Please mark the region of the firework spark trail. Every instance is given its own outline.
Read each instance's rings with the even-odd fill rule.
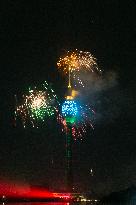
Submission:
[[[71,77],[70,72],[72,75],[73,80],[74,78],[74,82],[77,81],[77,83],[84,87],[84,84],[81,79],[79,73],[82,72],[86,71],[90,72],[100,72],[102,71],[98,69],[98,64],[97,66],[96,60],[90,52],[78,51],[77,49],[74,51],[68,51],[64,57],[61,57],[57,63],[58,68],[62,70],[65,74],[69,73],[69,87],[71,87],[71,81],[70,83]],[[75,85],[76,87],[76,84]]]
[[[71,119],[76,116],[71,116],[68,113],[69,111],[69,110],[65,111],[65,113],[64,114],[64,109],[63,107],[63,112],[61,115],[59,112],[58,117],[58,121],[62,126],[62,132],[68,133],[69,131],[69,122],[67,122],[67,118],[66,115],[68,114],[68,118],[70,117],[70,121],[72,122],[70,126],[72,130],[72,135],[74,139],[74,140],[79,139],[83,139],[87,131],[88,127],[92,127],[90,128],[94,129],[93,124],[94,123],[92,123],[95,116],[95,112],[90,106],[86,105],[82,106],[78,106],[78,115],[73,119],[75,120]],[[70,112],[71,112],[71,108],[70,107]],[[68,110],[68,107],[67,108]],[[73,114],[73,111],[72,112]],[[75,114],[75,111],[74,112]]]
[[[65,55],[62,59],[61,57],[57,63],[58,67],[58,68],[63,69],[63,72],[68,73],[68,70],[70,66],[71,71],[76,71],[74,70],[81,71],[79,70],[83,69],[94,72],[95,70],[95,69],[99,71],[96,61],[96,57],[95,59],[90,52],[87,52],[75,50],[75,51],[70,52],[69,50],[66,55],[66,57]]]
[[[18,105],[16,106],[15,115],[17,119],[17,116],[21,118],[23,125],[25,128],[27,123],[31,124],[33,127],[37,126],[38,128],[38,124],[42,121],[43,123],[47,117],[51,117],[52,116],[56,113],[58,105],[59,105],[57,97],[53,89],[51,88],[50,87],[46,81],[45,82],[42,86],[42,89],[39,89],[35,87],[34,89],[29,89],[29,92],[25,95],[22,96],[23,99],[21,105]]]
[[[86,75],[88,76],[89,73],[94,73],[91,75],[96,75],[101,73],[101,71],[98,67],[96,60],[90,52],[78,51],[77,49],[74,51],[69,51],[62,57],[61,57],[57,63],[58,69],[62,70],[64,74],[68,74],[69,80],[68,88],[71,88],[71,79],[72,81],[72,86],[76,87],[80,89],[80,86],[84,88],[87,82],[85,76]],[[63,126],[63,131],[68,132],[69,128],[68,122],[69,123],[71,123],[72,130],[72,134],[74,139],[80,138],[82,139],[85,134],[86,133],[89,126],[93,129],[94,129],[93,124],[93,120],[95,115],[95,111],[89,106],[88,105],[78,106],[78,112],[77,116],[76,113],[75,115],[76,109],[74,109],[75,104],[73,102],[73,107],[69,106],[70,104],[65,105],[65,101],[62,107],[62,116],[60,115],[59,119]],[[71,96],[66,96],[70,98],[66,98],[68,99],[74,99],[74,98],[71,92]],[[72,112],[73,109],[73,114]]]

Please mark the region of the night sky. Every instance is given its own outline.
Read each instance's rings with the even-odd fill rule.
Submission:
[[[29,86],[38,84],[46,80],[50,83],[60,98],[64,97],[66,88],[66,80],[57,69],[56,63],[58,59],[66,50],[75,49],[89,51],[97,58],[97,62],[99,66],[103,71],[102,79],[94,82],[91,77],[88,83],[84,98],[94,106],[96,113],[96,119],[94,123],[95,130],[89,129],[83,141],[77,141],[74,145],[74,170],[75,190],[93,191],[99,194],[105,194],[127,188],[133,184],[136,185],[136,131],[135,124],[136,96],[135,92],[136,86],[135,58],[136,50],[136,26],[135,1],[131,0],[126,2],[117,0],[68,1],[41,1],[5,0],[0,8],[0,106],[0,178],[23,182],[30,184],[37,184],[48,185],[52,188],[63,189],[65,184],[64,174],[65,172],[65,136],[61,132],[59,126],[54,123],[49,122],[40,128],[23,128],[19,122],[14,127],[14,115],[15,103],[14,94],[18,95],[26,91]],[[90,169],[93,169],[93,176],[90,175]]]

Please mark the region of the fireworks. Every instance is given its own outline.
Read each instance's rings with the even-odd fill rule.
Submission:
[[[78,110],[76,102],[73,100],[67,100],[63,103],[62,108],[62,115],[65,117],[70,116],[68,117],[73,117],[77,115]]]
[[[43,121],[43,123],[45,119],[52,116],[56,113],[58,102],[57,97],[54,92],[49,86],[47,82],[46,82],[42,85],[42,89],[39,89],[35,87],[34,89],[29,89],[28,94],[24,95],[23,96],[21,105],[17,105],[15,112],[17,118],[18,115],[21,119],[23,123],[24,127],[25,127],[27,122],[32,124],[33,128],[38,122]]]
[[[79,92],[77,90],[69,89],[70,92],[66,99],[61,108],[56,95],[49,85],[45,82],[40,88],[35,87],[34,89],[29,89],[27,93],[22,96],[21,103],[16,105],[15,116],[16,118],[20,118],[22,121],[25,128],[27,124],[31,124],[34,127],[38,127],[39,123],[44,121],[52,116],[56,115],[58,120],[63,126],[62,130],[68,132],[70,126],[72,130],[72,134],[74,138],[82,138],[85,133],[86,133],[88,125],[93,128],[92,122],[94,118],[94,112],[89,105],[85,105],[81,106],[75,99]],[[98,68],[96,60],[90,52],[78,51],[77,49],[74,51],[69,51],[62,57],[61,57],[57,63],[58,68],[62,71],[69,76],[69,82],[68,87],[71,88],[71,78],[72,80],[72,85],[74,86],[81,85],[83,88],[85,83],[83,82],[82,75],[85,71],[88,76],[88,72],[92,72],[96,73],[102,72]]]
[[[87,82],[87,79],[89,79],[89,73],[99,74],[102,72],[101,71],[98,67],[96,60],[90,52],[80,51],[76,50],[72,51],[68,51],[63,57],[61,57],[57,63],[58,69],[63,71],[64,74],[68,74],[69,81],[68,82],[68,88],[71,88],[71,82],[72,80],[72,85],[73,87],[77,87],[79,86],[84,87]],[[93,121],[95,117],[95,113],[94,110],[92,110],[90,106],[86,105],[81,106],[83,105],[78,104],[75,100],[79,92],[75,91],[72,90],[71,94],[66,97],[68,99],[63,103],[62,107],[62,111],[58,118],[59,120],[63,126],[62,130],[68,132],[69,129],[73,130],[72,131],[72,135],[74,139],[83,137],[87,131],[88,126],[89,126],[93,129],[94,129],[93,125]],[[86,74],[87,76],[84,75]]]
[[[79,82],[77,83],[84,87],[84,83],[83,83],[79,74],[79,72],[85,71],[89,71],[93,72],[98,71],[96,72],[101,72],[101,70],[99,70],[97,65],[96,60],[90,52],[78,51],[77,49],[74,51],[68,51],[64,57],[60,58],[58,62],[57,63],[58,68],[64,70],[62,71],[66,74],[69,73],[69,83],[68,87],[71,87],[71,75],[72,73],[72,77],[74,80],[75,81]]]
[[[60,58],[60,59],[57,64],[58,66],[58,68],[63,69],[63,70],[66,74],[70,68],[71,72],[76,71],[76,70],[79,71],[82,69],[84,69],[94,72],[94,68],[95,69],[99,70],[98,69],[97,65],[96,60],[92,55],[90,52],[86,52],[75,50],[76,51],[71,51],[73,52],[68,51],[66,56],[63,57],[65,58]]]
[[[69,129],[72,129],[72,135],[75,140],[78,138],[82,139],[85,134],[87,131],[87,127],[92,127],[90,128],[94,129],[92,122],[94,118],[95,114],[94,110],[92,110],[90,106],[86,105],[82,106],[77,106],[77,104],[75,100],[67,100],[63,103],[62,108],[62,114],[59,114],[58,118],[59,122],[62,124],[62,131],[67,132],[65,133],[69,132]]]

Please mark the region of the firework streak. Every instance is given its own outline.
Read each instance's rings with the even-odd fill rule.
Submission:
[[[77,49],[74,51],[68,51],[64,57],[61,57],[57,63],[58,68],[62,70],[65,73],[63,74],[68,74],[69,72],[69,87],[71,87],[71,78],[70,80],[71,76],[74,82],[73,84],[75,87],[77,83],[78,84],[83,87],[84,87],[84,83],[82,81],[80,74],[85,71],[86,72],[101,72],[101,70],[99,70],[97,65],[96,60],[90,52],[78,51]],[[72,73],[72,77],[71,75]]]
[[[72,100],[73,101],[67,100],[63,103],[62,108],[62,109],[61,113],[63,114],[58,114],[58,118],[57,116],[59,122],[62,126],[62,131],[67,133],[68,131],[69,133],[69,126],[70,124],[70,129],[72,129],[72,135],[75,140],[80,138],[81,139],[84,137],[87,131],[87,128],[90,127],[93,129],[94,129],[92,122],[95,116],[95,112],[90,106],[86,105],[82,106],[77,105],[76,101]]]
[[[39,122],[44,122],[46,118],[53,116],[56,112],[58,104],[59,104],[57,98],[57,97],[52,88],[50,88],[50,87],[46,81],[45,82],[42,86],[41,85],[42,89],[39,89],[35,87],[34,89],[29,89],[28,93],[27,94],[22,96],[22,101],[20,105],[17,104],[15,111],[15,114],[16,118],[19,117],[21,118],[23,125],[25,128],[27,123],[32,125],[33,127],[38,126]]]

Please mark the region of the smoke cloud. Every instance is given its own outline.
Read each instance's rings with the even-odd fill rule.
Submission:
[[[94,94],[98,92],[105,91],[116,86],[117,86],[118,82],[118,76],[116,72],[112,71],[109,71],[103,74],[99,75],[95,73],[91,73],[87,74],[89,73],[82,74],[81,73],[80,78],[85,86],[82,90],[82,88],[78,88],[82,94],[82,92],[85,94],[84,92],[87,92],[87,96],[89,94]]]
[[[119,76],[117,72],[111,70],[104,73],[100,75],[96,73],[92,73],[88,74],[88,73],[80,75],[80,79],[81,79],[85,86],[83,87],[76,87],[78,88],[76,89],[80,91],[78,97],[79,99],[80,97],[80,101],[83,101],[88,104],[88,103],[91,104],[96,113],[96,121],[99,122],[109,123],[115,121],[118,117],[123,116],[124,112],[126,112],[128,116],[130,112],[134,112],[135,107],[136,103],[136,99],[135,95],[132,95],[132,90],[135,90],[134,86],[130,85],[129,87],[125,88],[121,85],[119,80]]]

